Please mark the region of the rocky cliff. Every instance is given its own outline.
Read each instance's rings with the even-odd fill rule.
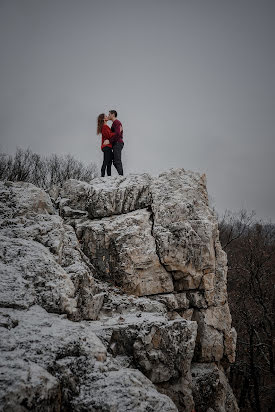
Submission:
[[[205,175],[179,169],[173,169],[154,177],[146,174],[94,179],[89,183],[69,179],[62,187],[54,187],[47,193],[31,184],[22,182],[1,182],[1,247],[0,330],[1,360],[0,399],[1,411],[148,411],[197,411],[239,411],[226,376],[235,357],[236,332],[232,325],[227,299],[227,257],[220,244],[217,220],[208,203]]]

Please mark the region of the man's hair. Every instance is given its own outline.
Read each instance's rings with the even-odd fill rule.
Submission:
[[[115,115],[113,116],[117,117],[117,111],[115,110],[109,110],[109,113]]]

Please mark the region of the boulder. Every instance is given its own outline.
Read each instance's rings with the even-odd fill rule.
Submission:
[[[177,406],[180,411],[192,411],[194,407],[191,386],[191,382],[190,367],[194,352],[197,330],[197,326],[196,322],[188,321],[181,317],[169,321],[161,315],[149,314],[133,315],[114,318],[104,323],[104,327],[98,322],[94,322],[94,332],[107,346],[110,353],[117,359],[122,359],[124,365],[128,357],[127,363],[130,367],[135,366],[147,377],[153,382],[160,392],[169,396]]]
[[[126,293],[133,294],[141,296],[169,292],[173,291],[173,286],[172,275],[161,264],[156,253],[155,239],[152,235],[152,223],[150,219],[150,213],[145,208],[140,210],[117,216],[106,218],[91,220],[76,220],[76,233],[82,245],[83,251],[89,258],[96,270],[98,276],[102,279],[107,279],[116,285],[121,286]]]
[[[23,411],[27,410],[58,411],[63,409],[76,411],[91,410],[102,410],[110,412],[117,410],[145,411],[150,410],[176,412],[177,408],[169,397],[159,393],[151,382],[138,370],[122,367],[109,356],[106,348],[93,331],[90,324],[84,321],[73,322],[59,315],[46,312],[42,307],[35,305],[25,311],[8,308],[1,308],[1,318],[7,320],[0,325],[0,351],[1,355],[0,370],[1,377],[0,388],[0,411]]]
[[[153,220],[153,234],[156,240],[157,250],[161,261],[168,271],[173,272],[176,290],[196,289],[200,287],[202,279],[205,273],[210,271],[215,272],[215,256],[214,241],[217,235],[217,222],[213,212],[209,207],[205,180],[199,173],[187,172],[182,169],[171,170],[161,174],[151,183]]]
[[[152,179],[150,175],[145,174],[131,174],[127,176],[100,178],[95,178],[89,183],[78,181],[74,179],[69,179],[63,186],[60,191],[59,195],[62,200],[60,204],[62,211],[65,206],[75,210],[87,211],[90,219],[98,218],[127,213],[149,206],[151,202],[150,183]]]
[[[193,363],[191,367],[193,393],[195,404],[195,408],[196,412],[214,411],[235,412],[240,411],[233,393],[228,383],[227,379],[221,366],[219,367],[214,363]]]
[[[0,269],[1,273],[0,306],[27,308],[34,304],[38,304],[51,312],[68,314],[72,319],[96,319],[103,302],[104,294],[98,291],[91,269],[89,261],[83,253],[81,249],[74,230],[70,225],[66,225],[63,220],[54,209],[48,194],[31,184],[23,182],[0,182],[0,208],[2,212],[0,220]]]

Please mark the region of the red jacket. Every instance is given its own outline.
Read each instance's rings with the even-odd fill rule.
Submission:
[[[112,148],[112,144],[104,145],[103,142],[108,139],[109,141],[111,138],[111,137],[115,136],[115,133],[112,133],[111,130],[107,124],[103,124],[101,134],[102,132],[102,138],[101,151],[104,147],[108,147]]]

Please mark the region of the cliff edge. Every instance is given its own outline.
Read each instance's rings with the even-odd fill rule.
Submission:
[[[0,342],[1,350],[0,411],[110,411],[161,412],[184,411],[189,412],[238,411],[236,400],[226,377],[235,358],[236,338],[227,299],[227,257],[220,244],[218,226],[214,211],[209,207],[205,175],[181,169],[172,169],[155,177],[145,174],[93,179],[90,183],[70,179],[61,187],[53,187],[47,193],[33,184],[22,182],[0,182],[1,237],[0,256]]]

